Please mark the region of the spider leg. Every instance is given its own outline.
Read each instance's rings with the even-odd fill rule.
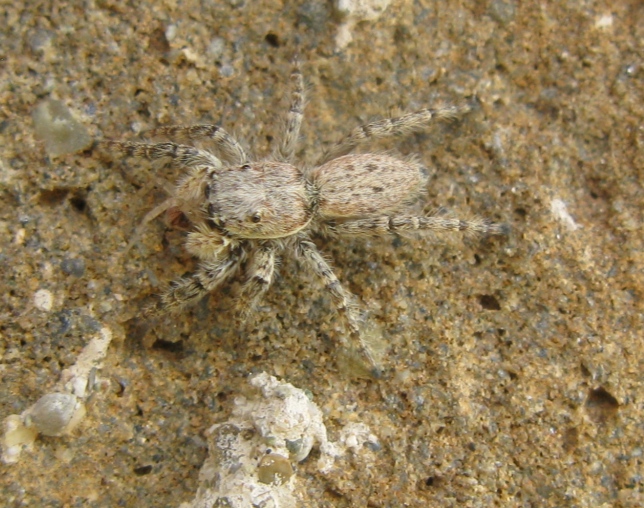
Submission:
[[[286,120],[285,130],[282,134],[280,143],[275,157],[284,162],[289,162],[293,159],[298,139],[303,118],[304,100],[304,80],[299,66],[299,62],[295,61],[293,70],[290,78],[292,83],[291,100],[291,105]]]
[[[201,259],[207,260],[212,259],[217,259],[222,251],[231,245],[231,240],[217,231],[210,228],[204,224],[198,224],[196,228],[188,233],[185,246],[187,251]]]
[[[307,240],[299,240],[297,247],[297,253],[324,283],[325,289],[329,292],[338,312],[344,319],[349,329],[352,338],[356,339],[359,346],[359,354],[366,358],[373,368],[378,369],[373,352],[361,332],[361,327],[363,319],[363,314],[355,302],[355,297],[343,287],[327,262],[314,244]]]
[[[100,143],[102,147],[108,151],[122,156],[148,160],[152,162],[165,162],[169,160],[171,166],[176,169],[189,169],[189,173],[182,179],[171,197],[146,214],[142,222],[136,229],[126,247],[124,254],[128,252],[132,245],[137,241],[146,225],[163,212],[177,206],[194,220],[197,214],[196,205],[201,197],[206,174],[222,168],[222,163],[218,158],[206,151],[190,146],[168,142],[155,144],[135,142],[124,142],[107,140]]]
[[[451,120],[466,113],[472,109],[469,104],[464,103],[459,105],[441,106],[434,108],[427,108],[398,117],[383,119],[356,127],[346,136],[330,148],[316,165],[317,166],[350,152],[355,148],[363,144],[390,137],[401,136],[426,129],[433,123],[439,120]]]
[[[222,163],[218,158],[206,151],[191,146],[183,145],[171,142],[155,143],[126,142],[108,140],[100,143],[108,151],[125,156],[148,160],[152,162],[161,161],[169,159],[171,166],[176,169],[183,169],[198,166],[205,166],[217,168],[222,168]]]
[[[171,191],[172,195],[154,208],[145,215],[141,222],[135,229],[123,253],[126,254],[134,244],[138,241],[148,224],[163,213],[177,207],[181,215],[185,216],[190,223],[198,223],[204,218],[199,202],[202,195],[207,175],[216,170],[209,166],[197,166],[191,168],[186,176],[181,179],[175,190]],[[203,241],[191,251],[191,238],[189,234],[188,239],[188,250],[202,258],[207,258],[209,255],[198,255],[197,250],[202,249],[209,254],[213,252],[213,244],[204,246]],[[199,244],[199,238],[194,238],[192,244]],[[195,237],[199,237],[199,232],[194,232]],[[213,233],[209,232],[208,236],[212,237]],[[202,225],[203,230],[208,229]]]
[[[125,248],[120,255],[125,256],[129,251],[139,240],[148,224],[158,217],[160,215],[176,205],[176,201],[174,197],[170,197],[155,207],[147,213],[132,233],[128,242]]]
[[[217,259],[202,262],[195,272],[185,277],[177,279],[171,283],[169,288],[162,294],[159,301],[147,310],[148,314],[160,314],[165,311],[176,312],[199,300],[220,285],[238,269],[245,256],[244,250],[240,246],[236,248],[228,249],[227,254]]]
[[[245,320],[253,310],[260,299],[270,286],[273,280],[277,259],[276,254],[278,250],[278,246],[273,242],[265,242],[256,249],[251,252],[249,264],[246,269],[247,273],[247,278],[242,287],[237,307],[241,318]]]
[[[189,141],[192,142],[204,140],[212,142],[215,148],[221,155],[224,160],[237,164],[241,164],[247,161],[248,157],[241,145],[236,139],[222,128],[215,125],[203,124],[205,125],[177,126],[168,126],[156,128],[145,133],[151,137],[164,137],[168,139],[183,142]]]
[[[322,231],[329,234],[360,236],[376,236],[426,230],[439,232],[444,231],[460,231],[472,235],[503,235],[508,233],[510,228],[505,224],[495,223],[487,219],[479,218],[462,219],[436,216],[404,216],[384,216],[352,220],[340,223],[328,223],[323,225]]]

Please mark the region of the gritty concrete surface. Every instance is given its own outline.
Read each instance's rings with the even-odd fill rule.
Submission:
[[[265,372],[308,392],[321,411],[331,441],[347,423],[366,424],[380,446],[349,453],[337,468],[318,470],[315,446],[308,460],[292,464],[303,507],[518,506],[631,507],[644,505],[644,426],[643,345],[644,9],[641,2],[393,1],[379,18],[353,23],[350,41],[336,39],[343,20],[330,2],[228,1],[52,2],[3,3],[0,33],[0,418],[20,414],[56,387],[86,344],[103,329],[114,334],[106,359],[93,376],[84,419],[69,436],[38,438],[14,464],[0,464],[0,496],[5,506],[175,506],[192,501],[200,485],[199,471],[208,456],[207,429],[228,419],[251,374]],[[147,212],[166,197],[164,188],[179,175],[137,163],[109,160],[92,145],[77,153],[51,153],[36,132],[33,112],[44,101],[67,107],[68,120],[80,137],[133,139],[141,131],[165,124],[218,123],[233,132],[260,156],[270,153],[289,99],[285,93],[292,56],[298,53],[309,87],[300,157],[311,161],[350,128],[379,117],[476,94],[480,107],[466,118],[381,148],[417,154],[430,171],[427,208],[446,207],[456,215],[481,215],[512,225],[510,237],[436,243],[426,239],[316,240],[347,287],[361,299],[388,340],[382,380],[353,378],[337,359],[341,326],[319,282],[285,254],[279,277],[246,327],[235,327],[231,310],[237,283],[230,283],[189,311],[153,324],[142,318],[141,309],[167,281],[195,265],[182,248],[183,233],[156,220],[145,229],[138,246],[121,256],[130,236]]]

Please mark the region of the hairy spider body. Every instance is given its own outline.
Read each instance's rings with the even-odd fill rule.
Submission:
[[[205,185],[205,199],[207,203],[207,216],[222,232],[231,237],[250,239],[277,239],[293,235],[305,228],[312,219],[314,207],[310,187],[299,169],[289,163],[270,161],[247,163],[223,172],[213,172],[208,175]]]
[[[303,115],[303,79],[297,65],[291,76],[293,84],[291,106],[287,115],[284,132],[272,158],[262,161],[252,161],[238,142],[220,127],[211,125],[163,127],[152,131],[149,135],[170,138],[169,142],[149,143],[106,141],[104,146],[112,152],[125,156],[168,162],[173,167],[188,170],[169,199],[146,216],[145,224],[165,209],[186,217],[190,226],[186,241],[186,250],[201,260],[193,274],[173,281],[151,311],[155,313],[178,310],[200,299],[238,271],[243,264],[246,272],[239,299],[239,307],[242,314],[250,312],[273,280],[279,255],[285,249],[293,250],[300,260],[319,277],[352,336],[357,339],[360,351],[372,365],[377,366],[373,354],[361,332],[364,315],[354,298],[341,284],[311,239],[311,233],[329,236],[402,234],[414,231],[454,230],[469,233],[500,234],[505,232],[505,226],[482,219],[460,219],[438,216],[417,216],[405,211],[425,188],[426,178],[420,164],[413,157],[405,160],[381,153],[349,154],[354,148],[374,140],[403,135],[424,129],[437,120],[453,118],[468,111],[467,105],[425,109],[396,118],[382,120],[358,127],[333,146],[312,169],[300,169],[293,161]],[[210,151],[193,146],[196,141],[211,141],[214,151]]]

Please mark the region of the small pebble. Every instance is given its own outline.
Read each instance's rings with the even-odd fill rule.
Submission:
[[[76,425],[81,421],[86,412],[83,404],[75,395],[67,393],[49,393],[42,397],[23,414],[27,426],[33,428],[45,436],[59,436],[70,433]]]
[[[287,458],[280,455],[271,453],[262,458],[258,467],[257,473],[259,481],[266,484],[271,484],[280,485],[289,479],[293,475],[293,470],[290,462]]]
[[[65,154],[77,152],[87,148],[91,145],[92,140],[84,126],[74,118],[63,102],[56,100],[49,99],[40,103],[36,108],[33,114],[36,134],[44,143],[48,156],[53,158]]]
[[[36,291],[34,295],[34,305],[40,310],[48,312],[51,311],[53,304],[53,296],[51,291],[45,289],[41,289]]]

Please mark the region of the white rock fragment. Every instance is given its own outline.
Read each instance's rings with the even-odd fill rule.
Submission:
[[[336,12],[341,16],[342,22],[339,27],[336,37],[336,47],[340,50],[346,48],[353,38],[352,33],[355,26],[362,21],[370,21],[375,20],[381,16],[390,4],[392,0],[335,0],[334,4]]]
[[[318,445],[322,454],[317,464],[319,470],[324,473],[332,468],[335,460],[349,449],[357,453],[365,442],[377,443],[377,439],[363,423],[352,423],[342,428],[338,443],[329,442],[320,409],[307,396],[304,391],[262,372],[250,380],[250,384],[258,389],[257,396],[236,398],[232,416],[226,422],[215,425],[208,430],[209,448],[210,453],[200,472],[200,487],[193,502],[181,504],[181,508],[211,508],[217,506],[225,506],[233,508],[253,506],[274,507],[304,506],[305,490],[303,485],[299,485],[292,466],[308,456],[313,446]]]
[[[166,28],[165,33],[165,37],[168,42],[171,42],[176,38],[177,34],[177,25],[175,24],[169,24]]]
[[[346,449],[352,449],[350,450],[356,452],[366,443],[378,444],[378,440],[376,436],[372,434],[368,426],[363,423],[356,422],[354,423],[350,423],[345,426],[340,433],[340,437],[339,441],[341,445],[343,444]]]
[[[335,8],[338,13],[345,18],[351,18],[358,21],[365,20],[374,20],[381,16],[390,4],[392,0],[335,0]]]
[[[20,415],[10,415],[3,421],[2,452],[2,461],[6,464],[13,464],[18,462],[20,454],[22,450],[31,448],[38,434],[36,430],[25,426]]]
[[[341,457],[348,451],[358,453],[366,443],[371,443],[374,445],[379,446],[378,438],[374,435],[366,424],[357,422],[353,422],[346,425],[341,429],[338,441],[334,442],[328,441],[320,445],[321,456],[318,462],[318,468],[321,472],[326,474],[330,472],[334,465],[337,458]]]
[[[264,400],[252,401],[240,401],[233,414],[244,419],[253,419],[255,428],[275,452],[289,454],[287,442],[298,443],[295,451],[291,445],[293,460],[298,463],[307,457],[315,443],[322,443],[327,441],[326,430],[322,420],[322,414],[318,407],[309,399],[303,391],[288,383],[282,383],[265,372],[251,379],[250,383],[261,390]]]
[[[577,224],[569,213],[567,207],[566,203],[560,199],[556,198],[551,201],[551,211],[557,220],[563,223],[570,231],[574,231],[580,228],[581,226]]]
[[[35,305],[39,310],[47,312],[51,311],[53,306],[53,296],[50,290],[44,289],[40,289],[35,292],[33,300]]]
[[[70,391],[78,397],[85,398],[88,387],[88,381],[92,373],[101,367],[109,346],[113,337],[112,331],[108,327],[103,327],[99,332],[97,336],[91,339],[89,343],[84,347],[73,366],[63,372],[62,377],[63,385],[66,391]]]
[[[614,23],[614,19],[612,14],[604,14],[597,18],[594,25],[596,29],[603,30],[607,30],[612,29]]]
[[[26,230],[23,228],[18,228],[14,236],[14,243],[17,245],[24,245],[24,244],[26,237]],[[0,167],[0,171],[3,171],[4,169],[1,165]]]

